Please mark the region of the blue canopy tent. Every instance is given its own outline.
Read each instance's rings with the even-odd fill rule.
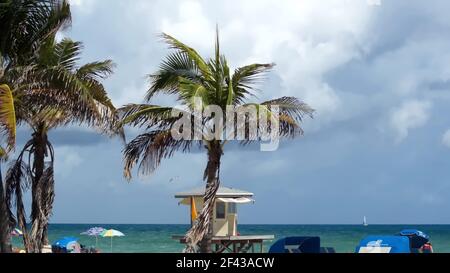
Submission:
[[[419,249],[424,245],[430,241],[430,237],[428,235],[421,231],[414,229],[406,229],[401,231],[398,235],[408,237],[410,241],[410,247],[413,249]]]
[[[411,253],[410,246],[410,241],[408,237],[402,236],[367,236],[361,241],[359,245],[356,249],[356,253]]]
[[[274,243],[269,249],[269,253],[321,253],[320,241],[320,237],[287,237],[282,239],[281,239]]]
[[[81,249],[81,247],[79,243],[78,242],[78,238],[72,237],[65,237],[53,243],[52,248],[52,252],[57,253],[80,253]]]

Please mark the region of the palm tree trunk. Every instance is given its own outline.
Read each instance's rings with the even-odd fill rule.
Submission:
[[[44,171],[45,166],[46,142],[46,135],[42,132],[38,131],[33,134],[34,144],[34,148],[35,148],[33,156],[33,169],[34,175],[32,183],[32,207],[31,216],[33,221],[36,217],[38,208],[37,204],[36,193],[39,186],[39,182],[42,175]]]
[[[220,141],[212,141],[207,148],[208,150],[208,163],[204,174],[204,178],[206,181],[206,185],[203,208],[198,218],[195,222],[192,228],[188,232],[186,236],[187,242],[186,252],[197,252],[198,246],[201,248],[198,250],[202,253],[211,253],[212,251],[211,245],[212,245],[211,241],[213,234],[213,210],[215,201],[215,197],[220,185],[219,173],[221,157],[223,153]]]
[[[41,226],[39,222],[41,221],[39,216],[42,209],[42,205],[41,203],[42,197],[40,196],[42,191],[40,189],[42,185],[40,185],[42,175],[43,175],[45,167],[45,159],[46,153],[47,137],[46,133],[42,130],[38,129],[33,135],[34,142],[33,165],[32,194],[32,206],[31,215],[32,227],[32,231],[30,235],[30,240],[32,252],[38,253],[41,252],[43,244],[47,239],[41,235],[43,231]]]
[[[0,167],[0,253],[8,253],[12,252],[12,248],[10,240],[10,234],[9,219],[7,211],[6,201],[4,197],[5,191],[4,192],[3,179],[1,169],[1,165]]]

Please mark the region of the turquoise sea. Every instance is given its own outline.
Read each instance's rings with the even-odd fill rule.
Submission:
[[[430,235],[435,252],[443,252],[450,253],[450,225],[371,225],[367,227],[360,225],[240,225],[239,230],[242,235],[275,235],[275,239],[290,236],[321,236],[322,246],[334,247],[339,253],[352,253],[360,240],[367,235],[391,235],[396,233],[405,228],[415,228],[423,231]],[[120,230],[127,236],[123,237],[117,237],[113,239],[113,252],[128,253],[152,253],[161,252],[165,253],[182,252],[183,246],[176,241],[171,239],[171,235],[180,235],[185,233],[189,226],[186,225],[145,225],[73,224],[52,224],[49,228],[49,238],[52,242],[62,237],[69,236],[74,236],[78,238],[81,244],[88,246],[95,246],[95,237],[84,236],[79,234],[91,227],[98,226]],[[102,252],[110,252],[110,238],[98,238],[98,245]],[[20,247],[21,243],[20,238],[13,238],[13,244]],[[267,242],[263,250],[267,251],[272,242]]]

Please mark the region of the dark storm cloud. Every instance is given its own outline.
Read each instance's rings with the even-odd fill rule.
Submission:
[[[49,139],[51,143],[55,146],[92,146],[109,141],[109,138],[107,136],[103,136],[99,134],[94,132],[90,132],[85,130],[72,128],[74,129],[62,129],[54,130],[50,131],[49,135]],[[25,128],[19,128],[17,136],[17,142],[19,146],[24,144],[31,139],[32,131]]]

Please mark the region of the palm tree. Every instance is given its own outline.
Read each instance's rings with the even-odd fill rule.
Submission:
[[[4,61],[7,70],[15,66],[19,66],[27,65],[34,54],[39,48],[42,42],[62,29],[69,26],[71,22],[71,16],[70,5],[67,0],[0,0],[0,53]]]
[[[26,86],[17,93],[16,112],[19,123],[26,123],[33,131],[31,139],[26,143],[7,173],[5,185],[6,191],[6,203],[11,209],[13,198],[16,205],[16,215],[19,226],[24,232],[24,243],[28,252],[40,252],[43,245],[48,244],[47,233],[48,221],[51,215],[54,195],[54,175],[53,171],[54,155],[53,147],[48,138],[49,131],[55,128],[75,123],[97,128],[102,132],[113,134],[120,131],[113,131],[116,118],[115,109],[101,81],[112,73],[113,63],[109,60],[78,65],[82,47],[81,43],[65,39],[57,44],[52,37],[42,45],[31,69],[26,72],[27,77],[21,77],[15,81],[16,86]],[[25,210],[22,199],[22,190],[30,187],[32,199],[31,218],[32,224],[30,234],[27,233]],[[10,218],[15,221],[12,211],[10,211]]]
[[[70,6],[67,0],[0,0],[0,54],[1,68],[0,79],[13,87],[14,104],[18,122],[28,124],[34,132],[32,138],[25,146],[7,174],[5,194],[6,204],[10,209],[6,218],[2,213],[2,220],[9,219],[11,229],[16,220],[11,210],[12,201],[16,201],[16,214],[20,227],[26,231],[25,212],[22,201],[22,190],[30,186],[32,190],[32,226],[30,236],[25,232],[24,240],[27,250],[31,252],[39,252],[42,244],[47,242],[47,224],[53,201],[53,149],[47,138],[48,131],[53,128],[75,122],[83,123],[89,126],[96,126],[109,131],[109,122],[115,118],[114,109],[100,81],[111,73],[112,61],[90,63],[81,67],[76,66],[81,48],[81,44],[66,40],[58,44],[54,44],[54,37],[58,31],[70,25],[71,19]],[[24,162],[23,155],[29,153],[28,161]],[[47,156],[51,160],[47,167],[45,163]],[[5,229],[2,234],[9,234]]]
[[[0,82],[1,86],[0,91],[0,124],[2,131],[7,133],[8,143],[7,149],[1,149],[1,162],[6,158],[8,152],[14,147],[15,135],[15,116],[13,98],[14,93],[5,83],[4,75],[17,68],[21,67],[21,71],[29,64],[29,60],[40,46],[41,41],[54,34],[60,29],[68,25],[71,19],[70,10],[70,6],[66,0],[0,0]],[[6,209],[3,180],[0,172],[0,252],[7,252],[11,250],[9,242],[10,240],[10,224],[6,213]]]
[[[195,146],[202,147],[206,150],[208,159],[204,175],[206,183],[203,208],[198,218],[186,236],[187,242],[186,252],[211,252],[212,222],[212,212],[216,193],[220,183],[220,163],[227,140],[222,140],[220,136],[210,139],[205,138],[203,127],[211,131],[211,118],[201,118],[201,125],[194,128],[191,136],[200,133],[203,137],[199,139],[177,139],[172,137],[171,130],[182,118],[189,116],[193,125],[198,117],[195,113],[195,102],[199,101],[204,106],[216,105],[225,112],[226,106],[243,107],[253,106],[268,119],[268,126],[279,126],[279,136],[286,137],[294,137],[302,134],[300,123],[305,115],[312,116],[313,110],[306,104],[293,97],[285,97],[260,103],[249,103],[249,99],[255,96],[256,91],[255,84],[259,83],[263,75],[274,67],[274,64],[253,64],[238,68],[231,74],[226,58],[220,53],[219,36],[217,30],[215,46],[215,56],[206,61],[192,48],[184,44],[170,35],[162,34],[162,39],[176,52],[170,53],[157,72],[149,76],[151,85],[145,98],[148,104],[156,94],[166,94],[176,96],[178,102],[185,106],[184,109],[147,104],[130,104],[118,110],[122,113],[122,124],[135,126],[147,129],[146,133],[140,135],[127,144],[123,152],[125,161],[124,174],[126,178],[131,179],[131,171],[135,165],[139,163],[139,173],[146,174],[153,172],[159,165],[162,159],[171,157],[176,151],[188,152]],[[279,122],[271,122],[276,107],[280,107]],[[240,142],[245,145],[252,142],[247,130],[244,139]],[[174,110],[183,114],[177,116],[171,115]],[[250,122],[247,117],[244,126]]]

